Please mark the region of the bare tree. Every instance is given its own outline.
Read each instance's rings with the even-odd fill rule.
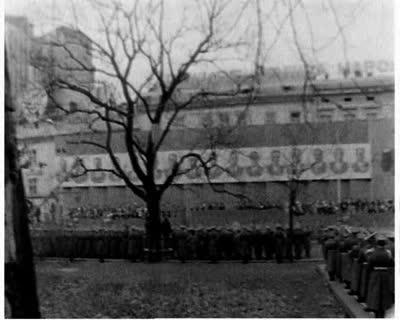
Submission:
[[[196,0],[193,4],[198,13],[197,23],[189,23],[187,15],[183,14],[183,18],[173,32],[165,29],[164,22],[165,18],[164,1],[134,2],[130,8],[123,7],[117,0],[110,3],[90,2],[101,23],[100,37],[103,41],[84,35],[76,30],[79,37],[64,39],[43,37],[39,42],[39,46],[62,52],[64,60],[38,54],[33,59],[33,65],[45,75],[42,82],[53,104],[68,114],[72,113],[86,115],[91,127],[103,132],[105,137],[101,142],[88,137],[74,142],[93,146],[100,152],[107,153],[114,168],[92,169],[80,160],[81,174],[100,171],[109,172],[120,178],[134,194],[145,202],[148,210],[147,232],[150,250],[155,253],[154,259],[160,259],[160,205],[162,196],[178,177],[197,168],[187,167],[187,161],[192,158],[203,170],[208,181],[211,167],[215,165],[215,152],[202,152],[190,151],[180,156],[173,165],[169,174],[161,184],[156,183],[155,172],[158,152],[168,138],[172,127],[179,114],[191,106],[209,103],[210,99],[216,99],[220,97],[247,96],[253,91],[250,84],[243,90],[243,83],[253,80],[236,81],[226,73],[225,77],[230,83],[229,88],[221,91],[208,85],[194,89],[185,89],[185,83],[190,78],[191,70],[209,65],[223,73],[223,68],[218,63],[247,43],[234,34],[234,24],[241,17],[242,11],[236,14],[236,19],[226,19],[229,12],[229,1],[220,1],[213,0],[202,2]],[[109,79],[119,87],[123,102],[119,102],[114,99],[100,99],[92,90],[93,77],[80,76],[83,74],[95,74],[99,77]],[[131,168],[135,173],[140,183],[133,183],[126,171],[119,163],[112,143],[116,132],[121,132]],[[71,110],[57,101],[58,90],[68,90],[85,98],[88,102],[89,107],[79,106]],[[206,149],[212,149],[223,144],[217,129],[209,129],[209,136],[219,137],[217,141],[210,137],[210,144]],[[94,63],[84,60],[74,49],[83,46],[92,53]],[[137,119],[139,114],[145,114],[149,128],[145,131],[138,131]],[[135,69],[140,70],[140,76],[135,73]],[[178,50],[184,51],[183,56]]]
[[[41,37],[38,48],[47,48],[47,54],[36,54],[33,63],[44,75],[42,82],[54,106],[68,114],[74,114],[85,118],[88,124],[88,132],[103,132],[103,140],[94,139],[88,134],[74,142],[92,146],[100,153],[108,154],[113,168],[90,168],[82,161],[78,162],[82,174],[100,171],[112,173],[121,179],[132,192],[146,203],[149,212],[148,233],[152,250],[159,252],[160,203],[165,191],[182,175],[198,168],[187,166],[188,160],[192,159],[196,165],[202,167],[208,181],[215,191],[227,192],[215,186],[209,178],[209,171],[215,164],[215,152],[196,152],[196,139],[193,149],[177,158],[169,174],[161,184],[156,183],[155,174],[158,153],[170,136],[170,132],[180,115],[195,105],[205,107],[222,98],[245,98],[247,106],[251,105],[260,88],[268,55],[282,34],[286,23],[290,23],[295,45],[305,72],[301,105],[307,112],[310,87],[314,89],[314,95],[319,95],[315,81],[315,66],[306,59],[297,36],[293,15],[298,8],[304,8],[303,1],[285,1],[283,7],[287,12],[277,25],[274,33],[266,27],[266,21],[273,18],[278,9],[278,1],[274,2],[269,13],[264,12],[262,1],[243,1],[232,9],[229,1],[208,0],[188,2],[196,12],[195,16],[186,13],[186,7],[181,6],[174,17],[175,25],[166,29],[168,17],[167,3],[163,1],[134,2],[127,6],[120,1],[104,2],[99,0],[89,2],[93,15],[92,20],[99,23],[100,28],[91,36],[81,33],[74,25],[70,29],[78,36],[70,37]],[[233,136],[233,128],[207,128],[206,134],[198,138],[210,142],[205,148],[214,151],[220,146],[228,146],[233,141],[227,141],[227,136]],[[237,78],[227,71],[229,63],[241,58],[245,50],[250,48],[252,58],[243,58],[255,68],[248,77]],[[134,183],[118,161],[113,143],[117,134],[123,135],[124,151],[128,154],[130,168],[136,175],[139,183]],[[255,9],[256,25],[255,42],[244,38],[250,34],[236,28],[252,2]],[[218,81],[211,81],[210,77],[197,82],[197,89],[193,89],[195,71],[204,70],[218,70],[230,85],[218,88]],[[101,98],[93,92],[93,83],[104,83],[107,79],[117,87],[120,98]],[[59,102],[57,95],[62,90],[67,90],[85,99],[87,105],[74,106],[73,110]],[[304,182],[298,175],[292,175],[288,184],[294,186]],[[148,127],[143,131],[139,122],[143,115]],[[273,36],[270,45],[266,45],[266,32]],[[91,59],[86,59],[87,55],[81,53],[90,52]],[[290,191],[291,204],[295,199]],[[182,12],[182,19],[177,18]]]

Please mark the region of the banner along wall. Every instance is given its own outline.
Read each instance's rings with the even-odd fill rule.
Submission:
[[[359,143],[355,144],[342,144],[308,145],[222,149],[215,150],[215,160],[209,163],[211,182],[217,183],[261,182],[272,181],[287,181],[295,177],[301,180],[371,179],[372,174],[370,145],[366,143]],[[77,162],[78,158],[82,160],[87,169],[113,169],[110,157],[106,154],[86,154],[84,155],[70,155],[57,157],[57,177],[61,182],[71,170],[76,174],[84,172]],[[91,172],[79,177],[70,178],[63,183],[63,187],[113,186],[124,185],[123,180],[108,172]],[[171,150],[158,153],[157,168],[154,173],[158,184],[163,183],[170,172],[172,165],[190,150]],[[185,173],[174,180],[174,184],[196,184],[208,182],[198,161],[194,158],[188,158],[181,166]],[[117,153],[118,160],[133,183],[141,184],[131,167],[127,153]],[[210,156],[210,150],[191,150],[202,155],[202,159],[206,161]]]

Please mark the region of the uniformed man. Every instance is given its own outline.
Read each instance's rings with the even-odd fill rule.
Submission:
[[[291,261],[293,256],[293,245],[292,240],[290,236],[290,229],[288,224],[286,224],[285,227],[284,231],[285,235],[285,244],[284,259]]]
[[[358,291],[357,293],[359,302],[364,302],[366,298],[368,287],[368,281],[370,270],[366,264],[370,255],[374,250],[375,244],[375,237],[376,233],[373,233],[366,236],[365,241],[365,245],[361,248],[358,260],[358,262],[360,265],[360,281]]]
[[[251,258],[251,247],[250,240],[251,236],[250,232],[250,228],[246,227],[243,227],[239,234],[240,248],[240,252],[241,258],[243,263],[248,263]]]
[[[282,263],[286,250],[286,236],[283,227],[279,224],[278,223],[275,227],[274,239],[275,249],[275,256],[277,263]]]
[[[231,259],[232,254],[233,234],[229,227],[225,227],[221,229],[220,238],[220,246],[222,257],[222,259],[228,260]]]
[[[305,254],[306,258],[311,258],[311,240],[313,233],[313,231],[311,227],[310,226],[306,226],[304,229],[304,246]]]
[[[241,258],[241,228],[237,227],[234,227],[233,230],[233,255],[232,253],[233,259],[235,259],[236,260]]]
[[[263,241],[262,239],[264,252],[265,253],[265,257],[267,260],[271,260],[273,258],[275,246],[274,243],[274,236],[273,232],[269,226],[267,225],[266,224],[264,231],[263,230],[262,235]]]
[[[218,262],[219,254],[219,236],[218,231],[216,227],[211,227],[208,232],[208,239],[209,237],[208,245],[208,251],[210,263],[216,263]]]
[[[119,250],[120,244],[120,240],[121,240],[118,234],[118,232],[117,230],[113,230],[111,231],[110,232],[110,258],[115,259],[119,258],[118,257]]]
[[[360,255],[360,251],[364,244],[365,239],[364,241],[365,236],[361,230],[360,231],[356,236],[358,242],[354,245],[350,251],[350,258],[352,261],[351,274],[351,278],[350,293],[354,295],[357,295],[359,287],[361,271],[361,267],[359,262],[358,259]]]
[[[333,228],[329,228],[327,236],[327,238],[324,243],[325,253],[326,253],[327,269],[327,273],[328,271],[330,281],[334,281],[335,276],[336,272],[336,257],[337,257],[336,253],[338,245],[337,237],[336,236],[336,232]]]
[[[374,311],[377,318],[383,318],[387,309],[392,306],[392,299],[390,289],[389,291],[390,285],[389,268],[394,267],[393,258],[389,249],[384,248],[387,242],[386,237],[381,234],[376,236],[376,244],[371,253],[367,258],[369,271],[370,271],[370,279],[368,283],[368,291],[366,301],[368,309]]]
[[[77,256],[77,242],[76,237],[71,229],[68,229],[66,233],[67,247],[67,255],[71,263],[72,263]]]
[[[120,245],[120,258],[123,259],[128,259],[128,249],[129,231],[129,227],[128,225],[124,225],[124,229],[122,230],[120,234],[121,238]]]
[[[171,224],[166,214],[164,214],[161,223],[161,231],[163,243],[163,248],[165,249],[170,248],[170,239],[172,231]]]
[[[187,255],[189,259],[196,259],[196,243],[195,228],[191,227],[189,228],[188,229],[187,248]]]
[[[200,260],[204,257],[202,256],[201,239],[203,231],[203,230],[201,226],[197,226],[195,232],[194,239],[195,251],[195,255],[196,259]]]
[[[258,225],[253,229],[252,240],[252,245],[254,252],[255,259],[260,260],[263,258],[263,234],[261,228],[262,227]]]
[[[82,258],[89,258],[92,250],[91,249],[91,239],[92,233],[90,229],[86,229],[88,230],[84,230],[82,235],[83,241]]]
[[[301,259],[303,251],[304,241],[304,233],[299,223],[296,223],[294,227],[293,234],[293,243],[295,255],[295,259],[297,260]]]
[[[101,228],[97,230],[96,235],[96,251],[97,257],[102,264],[105,260],[107,253],[107,242],[106,238],[107,238],[106,232],[107,231],[102,228]]]
[[[179,260],[183,263],[185,263],[187,258],[187,239],[188,233],[187,235],[186,227],[182,224],[179,229],[174,232],[174,235],[177,241],[177,256]]]
[[[209,239],[208,234],[208,228],[202,228],[200,235],[200,255],[202,260],[207,259],[208,257],[208,243]]]

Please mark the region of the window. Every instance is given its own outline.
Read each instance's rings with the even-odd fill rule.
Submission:
[[[352,101],[352,97],[345,97],[344,100],[346,102],[351,102]]]
[[[37,178],[32,178],[28,179],[28,187],[29,193],[32,197],[33,196],[37,195]]]
[[[299,123],[300,121],[300,119],[301,113],[297,111],[295,112],[291,112],[290,115],[290,121],[293,123]]]
[[[274,112],[267,111],[265,114],[265,124],[274,123],[276,122],[276,113]]]
[[[76,112],[78,108],[77,103],[72,101],[69,103],[70,111],[71,112]]]
[[[366,97],[367,101],[374,101],[375,99],[375,97],[373,96],[368,96]]]

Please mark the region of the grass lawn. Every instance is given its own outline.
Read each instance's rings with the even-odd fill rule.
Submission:
[[[130,263],[125,261],[100,263],[94,261],[69,263],[65,261],[38,261],[36,265],[39,295],[42,317],[49,318],[122,318],[181,317],[294,317],[318,318],[323,317],[344,317],[344,312],[328,291],[316,269],[316,263],[279,264],[269,263],[252,263],[245,265],[238,263],[222,263],[214,265],[202,262],[182,264],[173,262],[158,264]]]

